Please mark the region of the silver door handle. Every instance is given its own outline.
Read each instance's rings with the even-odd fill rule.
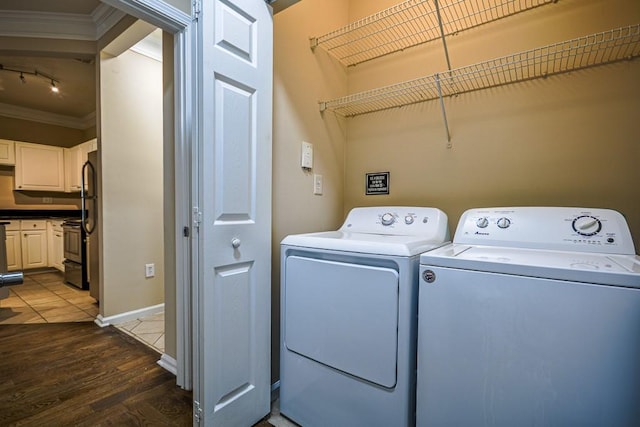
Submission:
[[[234,249],[235,249],[239,248],[241,244],[241,240],[238,238],[234,238],[231,240],[231,244]]]

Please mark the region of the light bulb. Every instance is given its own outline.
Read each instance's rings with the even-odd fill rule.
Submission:
[[[55,93],[58,93],[59,91],[58,87],[56,86],[54,81],[52,79],[51,82],[51,91]]]

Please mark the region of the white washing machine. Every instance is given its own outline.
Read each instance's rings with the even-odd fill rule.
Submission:
[[[409,426],[415,423],[415,367],[417,316],[417,286],[420,253],[444,245],[449,239],[447,215],[438,209],[421,207],[368,207],[352,209],[340,230],[335,231],[287,236],[282,242],[281,277],[280,409],[282,414],[305,427],[320,426]]]
[[[419,295],[419,320],[417,394],[417,426],[640,426],[640,257],[636,256],[629,228],[624,218],[616,211],[599,209],[537,207],[470,209],[461,218],[452,243],[421,256]]]

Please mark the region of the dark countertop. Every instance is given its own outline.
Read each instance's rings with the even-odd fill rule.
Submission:
[[[15,219],[51,219],[74,218],[81,218],[81,210],[38,210],[16,209],[0,209],[0,220]]]

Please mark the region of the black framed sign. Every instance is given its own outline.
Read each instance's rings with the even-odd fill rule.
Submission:
[[[389,182],[390,172],[376,172],[374,173],[366,173],[366,178],[365,182],[366,190],[366,195],[376,195],[389,194]]]

